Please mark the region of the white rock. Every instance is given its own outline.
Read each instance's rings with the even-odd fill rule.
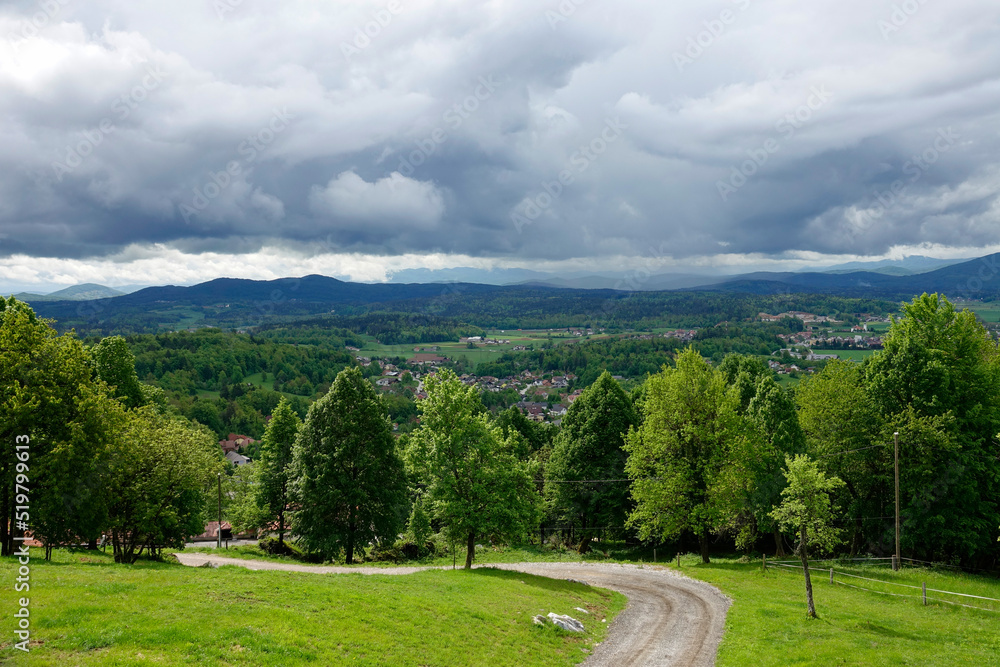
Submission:
[[[590,612],[584,609],[579,607],[575,607],[574,610],[578,611],[585,614],[589,615]]]
[[[545,617],[544,617],[540,615],[535,615],[532,619],[534,624],[544,626],[546,621]]]
[[[546,616],[556,625],[565,630],[573,632],[584,632],[585,630],[582,622],[567,615],[559,615],[551,612]]]

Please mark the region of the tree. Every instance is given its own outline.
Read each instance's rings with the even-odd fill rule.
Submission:
[[[830,361],[821,372],[805,380],[800,384],[795,396],[801,425],[806,437],[808,452],[814,457],[824,459],[826,469],[843,480],[847,496],[842,504],[851,523],[850,551],[852,555],[880,548],[871,528],[880,524],[861,518],[888,516],[885,512],[892,493],[892,459],[890,450],[873,441],[873,434],[880,430],[880,421],[877,410],[867,389],[864,368],[859,364],[849,361]]]
[[[328,558],[343,547],[347,564],[353,563],[355,550],[372,540],[394,540],[400,531],[404,511],[406,482],[403,466],[383,403],[373,387],[355,366],[339,372],[328,393],[311,406],[294,446],[292,470],[293,497],[300,508],[295,512],[293,523],[295,531],[307,549]]]
[[[15,531],[18,525],[16,515],[16,474],[27,475],[31,482],[31,510],[29,522],[47,546],[97,536],[106,510],[99,480],[108,430],[113,428],[115,407],[105,400],[107,390],[93,382],[90,361],[81,343],[70,334],[60,336],[26,304],[12,298],[0,300],[0,437],[7,444],[0,451],[0,543],[4,556],[13,552]],[[27,450],[15,450],[15,443],[28,446]],[[25,453],[27,460],[19,460],[15,453]]]
[[[725,508],[722,514],[728,530],[735,533],[737,548],[750,548],[761,533],[769,532],[774,535],[776,554],[784,557],[784,547],[781,532],[769,513],[780,500],[780,493],[786,484],[780,468],[786,455],[805,451],[805,443],[795,406],[788,394],[775,381],[772,372],[760,358],[734,354],[725,357],[720,369],[738,405],[737,410],[743,422],[741,429],[743,437],[731,438],[726,443],[727,454],[718,486],[720,500]]]
[[[925,445],[915,445],[910,438],[900,434],[900,460],[904,476],[918,470],[919,475],[901,482],[901,500],[905,502],[903,546],[927,559],[961,558],[970,565],[986,566],[997,557],[996,527],[1000,520],[1000,462],[996,435],[1000,429],[1000,355],[996,343],[970,310],[958,312],[944,296],[924,294],[903,307],[903,317],[894,321],[884,340],[884,348],[866,367],[865,379],[874,404],[884,422],[913,422],[907,413],[922,421],[918,429],[930,438],[921,438]],[[881,433],[880,442],[891,443],[891,431]],[[948,429],[946,434],[929,435],[939,427]]]
[[[119,563],[133,563],[145,549],[154,556],[161,547],[182,547],[186,537],[202,532],[205,522],[206,491],[215,487],[217,475],[226,465],[213,435],[206,429],[179,418],[173,418],[157,413],[151,406],[128,411],[124,430],[113,444],[108,483],[111,490],[109,517],[115,561]]]
[[[741,437],[734,395],[727,395],[724,377],[690,346],[678,355],[675,368],[665,367],[662,372],[647,379],[644,406],[645,415],[641,427],[630,431],[624,443],[628,456],[625,470],[631,481],[631,494],[636,504],[627,521],[628,525],[637,527],[641,538],[671,539],[689,530],[698,537],[703,562],[709,562],[708,543],[709,534],[723,523],[716,495],[716,484],[725,461],[726,443]]]
[[[103,339],[91,349],[91,353],[96,371],[99,378],[113,388],[113,395],[128,408],[133,408],[150,403],[138,378],[135,367],[135,358],[124,338],[120,336],[111,336]]]
[[[625,434],[639,424],[639,419],[628,397],[610,373],[605,371],[570,407],[555,441],[546,470],[546,496],[554,515],[579,527],[580,538],[579,553],[586,553],[597,528],[623,525],[629,508],[627,485],[618,480],[624,479],[626,454],[623,448]],[[595,482],[585,480],[603,480]]]
[[[413,504],[407,527],[407,532],[409,536],[418,548],[418,552],[424,549],[428,539],[433,533],[429,517],[424,507],[422,495],[418,495]]]
[[[771,514],[783,529],[791,529],[799,534],[799,542],[796,550],[803,567],[807,600],[808,617],[816,618],[816,614],[808,562],[808,552],[810,545],[829,550],[841,542],[841,531],[832,527],[833,513],[829,494],[844,484],[838,477],[828,477],[819,470],[817,463],[805,455],[786,458],[786,478],[789,484],[782,492],[783,501]]]
[[[293,458],[293,447],[302,424],[298,416],[292,409],[287,399],[283,397],[273,412],[262,439],[259,459],[254,463],[256,488],[255,500],[262,513],[258,516],[266,519],[265,526],[274,521],[278,523],[279,549],[284,547],[283,541],[286,524],[286,514],[290,497],[289,480],[289,468]]]
[[[420,402],[421,426],[413,433],[407,453],[407,460],[415,478],[424,485],[435,516],[454,538],[465,539],[467,546],[466,567],[471,569],[477,536],[491,535],[500,538],[519,538],[534,530],[538,523],[539,503],[534,481],[537,465],[517,458],[511,451],[515,445],[504,439],[501,429],[492,424],[482,405],[476,387],[465,387],[451,370],[443,370],[424,381],[428,397]]]

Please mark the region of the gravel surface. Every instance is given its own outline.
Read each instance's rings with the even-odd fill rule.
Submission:
[[[640,566],[625,564],[571,563],[518,563],[514,564],[490,564],[481,566],[522,572],[552,578],[577,580],[599,587],[615,590],[627,596],[629,604],[610,627],[607,639],[597,646],[584,665],[588,667],[633,667],[659,665],[686,667],[709,667],[714,665],[716,652],[723,633],[726,614],[731,601],[714,587],[658,566]],[[408,574],[431,568],[415,567],[381,568],[363,567],[314,566],[229,558],[197,553],[176,553],[176,558],[184,565],[236,565],[255,570],[278,570],[315,573]]]

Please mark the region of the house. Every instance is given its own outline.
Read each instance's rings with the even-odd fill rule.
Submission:
[[[423,353],[414,354],[409,361],[411,364],[426,365],[438,365],[447,361],[447,358],[435,354]]]
[[[251,459],[234,451],[230,451],[225,454],[225,458],[235,467],[239,467],[251,463]]]
[[[231,452],[236,452],[246,446],[256,442],[257,441],[247,436],[233,433],[229,433],[227,440],[220,440],[219,444],[224,454]]]

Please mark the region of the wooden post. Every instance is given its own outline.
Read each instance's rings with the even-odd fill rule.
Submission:
[[[678,552],[676,557],[677,559],[677,567],[680,568],[680,553]]]
[[[833,584],[834,582],[834,571],[832,567],[830,570],[830,583]]]
[[[222,510],[221,477],[221,473],[217,473],[218,487],[218,521],[217,544],[217,549],[221,549],[222,545]]]
[[[766,573],[766,553],[762,555],[762,573]]]
[[[655,564],[657,559],[656,556],[656,549],[654,546],[653,553],[653,561]]]
[[[924,606],[927,606],[926,584],[926,583],[927,582],[922,582],[922,586],[923,602]]]

